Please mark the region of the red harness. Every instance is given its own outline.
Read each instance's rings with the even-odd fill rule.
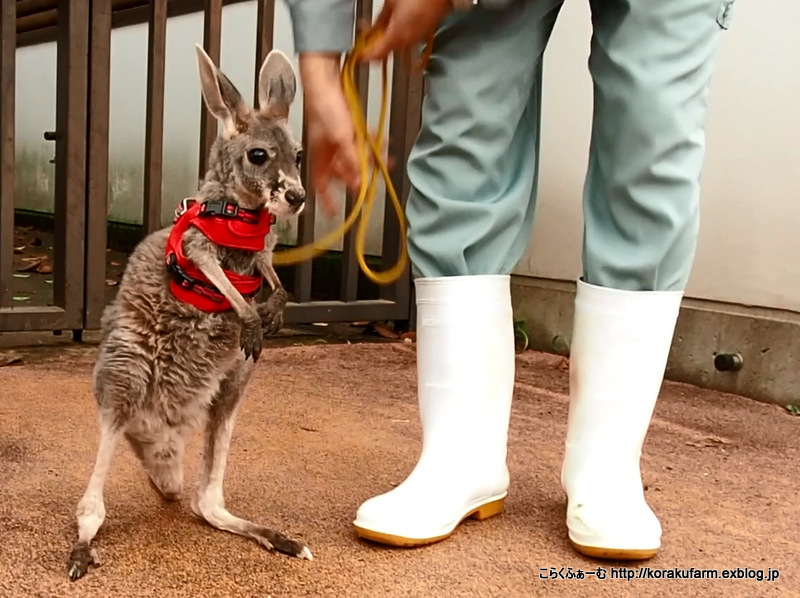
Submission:
[[[263,251],[266,237],[274,220],[266,209],[252,210],[241,208],[236,203],[227,201],[213,201],[201,203],[194,199],[184,199],[176,210],[174,222],[166,247],[166,258],[167,270],[171,276],[170,289],[177,299],[206,312],[220,312],[230,310],[232,306],[215,285],[184,255],[182,241],[183,235],[191,225],[196,227],[210,240],[219,246],[254,252]],[[263,279],[261,275],[245,276],[223,269],[226,276],[241,295],[246,299],[252,298],[260,291]]]

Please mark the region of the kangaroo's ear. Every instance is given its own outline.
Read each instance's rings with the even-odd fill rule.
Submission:
[[[250,109],[244,101],[240,93],[230,80],[217,68],[201,46],[196,45],[198,64],[202,93],[206,106],[222,125],[223,136],[228,138],[246,129]]]
[[[296,78],[294,70],[287,56],[278,50],[273,50],[267,55],[260,71],[258,91],[259,103],[259,111],[267,117],[287,119],[290,107],[294,100],[296,92]]]

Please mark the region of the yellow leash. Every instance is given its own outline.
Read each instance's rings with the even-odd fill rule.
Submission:
[[[273,262],[278,265],[296,264],[313,258],[323,253],[348,232],[360,215],[355,240],[355,251],[359,266],[368,279],[378,284],[387,285],[399,279],[408,264],[405,214],[392,182],[386,165],[381,155],[381,150],[387,110],[388,78],[387,59],[382,60],[382,93],[377,134],[373,136],[369,132],[356,86],[355,71],[358,59],[367,47],[381,34],[381,30],[371,29],[358,36],[352,50],[347,54],[342,68],[341,79],[344,95],[354,123],[361,175],[361,188],[352,210],[341,225],[320,239],[306,245],[274,253]],[[393,267],[381,272],[373,271],[366,262],[365,247],[367,228],[376,193],[378,174],[382,175],[386,189],[397,217],[400,229],[400,255]],[[422,61],[426,60],[430,53],[430,42]],[[373,161],[370,173],[369,152]]]

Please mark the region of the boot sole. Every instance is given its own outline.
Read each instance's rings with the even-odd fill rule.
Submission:
[[[455,525],[450,531],[442,535],[426,538],[413,538],[383,533],[354,525],[356,534],[363,539],[391,546],[408,548],[432,544],[443,540],[452,535],[455,530],[464,520],[471,518],[482,521],[503,513],[505,509],[505,499],[501,498],[481,505],[467,512]]]
[[[580,553],[590,557],[611,560],[631,561],[636,560],[646,560],[655,556],[659,549],[614,549],[599,547],[582,545],[570,540],[573,547]]]

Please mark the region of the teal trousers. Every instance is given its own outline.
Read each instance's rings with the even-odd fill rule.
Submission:
[[[698,187],[705,146],[704,131],[713,64],[721,32],[728,27],[732,0],[590,0],[593,29],[589,66],[594,92],[592,131],[583,196],[583,279],[590,284],[633,291],[684,289],[694,257],[699,223]],[[415,277],[509,274],[521,257],[529,241],[536,204],[542,87],[542,57],[563,0],[516,0],[500,11],[480,8],[449,18],[437,32],[428,69],[421,130],[407,162],[411,190],[407,206],[409,252]]]

